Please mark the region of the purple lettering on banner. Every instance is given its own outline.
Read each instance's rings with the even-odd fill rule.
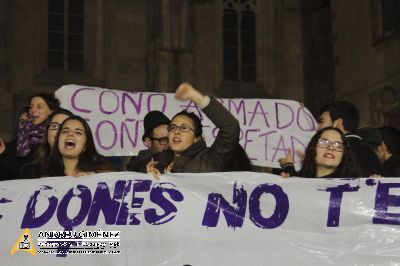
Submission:
[[[374,178],[370,178],[366,179],[366,182],[365,182],[367,186],[373,186],[377,185],[377,184]]]
[[[296,160],[297,157],[299,157],[298,153],[295,151],[301,151],[297,148],[299,144],[302,146],[301,152],[302,151],[305,151],[306,145],[303,144],[300,140],[293,136],[290,136],[291,142],[292,153],[293,159],[293,163],[296,163],[302,161],[303,158],[299,158]],[[287,157],[287,152],[286,155]]]
[[[74,227],[80,225],[87,215],[91,206],[91,198],[92,200],[90,189],[82,185],[78,185],[75,189],[73,188],[69,190],[60,202],[59,206],[57,210],[57,218],[60,225],[64,227],[64,230],[68,231],[72,231]],[[77,197],[81,199],[81,206],[79,211],[77,215],[73,218],[69,218],[67,214],[68,206],[72,198]],[[57,250],[57,257],[66,257],[70,246],[74,244],[74,242],[68,242],[68,245],[65,247],[60,245]],[[80,191],[75,194],[76,189]]]
[[[250,132],[258,132],[261,130],[259,129],[247,129],[245,135],[245,140],[244,145],[243,147],[246,152],[247,146],[247,144],[253,142],[253,139],[248,138]],[[256,161],[258,159],[256,158],[250,158],[248,159]]]
[[[157,109],[152,109],[151,106],[151,101],[153,97],[157,96],[161,96],[162,103],[161,104],[161,110],[158,110],[164,113],[165,113],[167,101],[166,95],[165,94],[157,93],[155,94],[150,94],[147,99],[147,111],[149,112]]]
[[[243,99],[239,100],[239,106],[237,106],[234,100],[230,99],[228,99],[228,110],[233,114],[232,106],[238,116],[242,115],[243,119],[243,125],[246,125],[246,113],[245,102]]]
[[[182,105],[178,106],[181,107],[183,111],[184,110],[189,112],[190,110],[188,109],[195,109],[197,113],[197,114],[201,120],[203,120],[203,116],[201,111],[199,107],[192,101],[188,101],[188,104],[186,105]]]
[[[174,187],[176,186],[171,183],[155,183],[150,193],[150,200],[154,203],[158,205],[164,212],[163,214],[157,214],[157,210],[154,208],[145,209],[144,214],[145,219],[149,224],[156,225],[160,225],[168,222],[172,220],[175,216],[177,212],[177,209],[174,204],[169,201],[163,194],[165,193],[168,194],[171,199],[176,202],[181,202],[184,198],[181,192],[174,188],[167,188],[162,186],[167,185]]]
[[[107,120],[103,120],[97,125],[96,130],[95,137],[96,135],[96,141],[98,144],[102,149],[109,150],[113,148],[116,144],[117,140],[117,131],[116,127],[112,122]],[[103,124],[107,124],[111,125],[112,129],[111,131],[106,131],[109,132],[107,133],[112,132],[113,140],[111,145],[109,146],[105,146],[101,141],[103,137],[103,139],[108,139],[108,138],[103,136],[101,139],[100,132],[100,130],[103,125]],[[109,136],[110,134],[106,135]]]
[[[5,198],[0,198],[0,204],[5,203],[7,203],[12,202],[12,201]],[[0,215],[0,221],[1,219],[3,216],[4,215]]]
[[[90,209],[91,205],[92,198],[90,189],[85,186],[78,184],[76,188],[72,188],[66,193],[61,201],[57,210],[57,218],[60,225],[64,227],[64,229],[68,231],[81,224],[87,215]],[[76,197],[81,199],[81,206],[77,215],[73,218],[69,218],[67,212],[69,203],[72,199]]]
[[[284,129],[288,127],[293,123],[294,119],[294,112],[290,106],[284,103],[275,102],[275,107],[276,123],[276,127],[279,129]],[[288,121],[285,125],[281,125],[280,122],[282,117],[283,119],[282,111],[280,114],[280,110],[279,106],[283,106],[287,108],[290,112],[291,117],[289,123]]]
[[[276,161],[275,160],[276,154],[277,156],[278,151],[282,151],[284,154],[284,156],[287,156],[287,150],[288,150],[285,144],[283,137],[283,135],[280,135],[279,141],[278,144],[275,149],[275,152],[272,158],[272,162]]]
[[[27,204],[25,213],[22,221],[21,228],[37,228],[42,226],[50,220],[54,213],[57,207],[58,200],[55,196],[47,197],[40,197],[43,199],[47,199],[49,203],[47,208],[45,212],[39,216],[35,216],[37,215],[36,211],[36,207],[40,193],[44,190],[52,190],[52,187],[44,187],[34,192],[34,193],[30,198]]]
[[[135,180],[133,186],[132,198],[131,205],[132,208],[140,209],[143,205],[144,199],[143,197],[138,197],[137,193],[150,191],[151,186],[152,182],[151,180]],[[130,213],[130,225],[138,225],[140,224],[140,220],[135,215],[140,214],[140,212],[132,212],[134,213]]]
[[[90,113],[93,112],[87,109],[79,108],[76,104],[76,98],[79,92],[87,90],[92,91],[96,90],[93,88],[79,88],[81,89],[77,89],[73,94],[71,98],[71,105],[74,110],[73,112],[77,111],[79,112],[86,113]]]
[[[392,213],[388,212],[388,207],[395,207],[400,208],[400,195],[392,195],[388,193],[391,188],[400,188],[400,183],[384,183],[378,182],[376,193],[375,204],[374,210],[375,208],[375,214],[372,220],[373,224],[383,224],[400,225],[400,212]]]
[[[213,193],[209,194],[206,209],[203,217],[202,224],[203,226],[212,227],[216,227],[218,223],[221,209],[226,219],[227,226],[234,228],[238,227],[242,227],[246,212],[247,198],[247,193],[242,186],[237,190],[237,184],[235,181],[233,188],[233,198],[232,202],[237,206],[231,206],[229,202],[219,193]]]
[[[330,197],[328,215],[327,223],[327,227],[338,227],[339,225],[340,217],[340,213],[342,200],[343,192],[356,192],[358,191],[360,187],[359,186],[351,187],[350,184],[342,184],[344,185],[339,185],[336,187],[332,187],[326,188],[326,192],[331,192]]]
[[[272,131],[266,132],[258,136],[261,137],[265,137],[265,141],[264,148],[265,152],[264,155],[264,159],[268,161],[268,149],[269,151],[268,142],[268,137],[269,135],[277,132],[278,131],[274,130]]]
[[[263,116],[265,123],[265,124],[268,128],[270,127],[268,121],[268,117],[266,116],[270,113],[265,112],[262,105],[260,101],[257,100],[256,104],[253,111],[248,113],[253,114],[250,121],[249,126],[251,126],[254,119],[257,114]],[[259,108],[260,110],[260,111],[258,110]]]
[[[110,91],[102,91],[99,98],[99,107],[101,112],[105,114],[112,114],[116,112],[119,108],[119,99],[118,95],[114,92]],[[115,99],[116,105],[114,109],[115,110],[109,111],[105,110],[103,104],[103,95],[107,94],[105,93],[109,93],[115,96],[116,100]]]
[[[120,206],[120,202],[122,198],[125,189],[126,181],[118,180],[115,184],[115,188],[113,198],[111,199],[109,188],[106,182],[99,182],[96,189],[88,216],[86,225],[91,226],[96,225],[97,223],[100,212],[101,211],[103,212],[105,219],[105,223],[110,225],[115,223]]]
[[[133,92],[123,92],[122,95],[121,108],[122,106],[122,112],[125,116],[126,112],[126,105],[125,103],[127,98],[131,102],[136,111],[137,116],[138,115],[141,113],[141,109],[143,93]],[[130,94],[137,95],[137,94],[139,95],[139,99],[137,103],[131,96],[130,95]],[[131,113],[130,115],[132,115]]]
[[[312,115],[304,110],[304,108],[300,107],[297,112],[297,124],[301,130],[309,132],[311,132],[315,131],[316,128],[315,121]],[[309,128],[305,128],[301,125],[300,121],[305,121],[309,123],[309,124],[307,125],[311,127]],[[305,115],[306,117],[306,118],[301,120],[301,114]],[[308,125],[310,124],[311,122],[311,125]]]
[[[289,200],[287,194],[283,191],[281,187],[275,184],[263,184],[256,187],[253,191],[250,196],[249,203],[249,210],[250,220],[258,227],[264,229],[272,229],[278,227],[283,224],[288,214],[289,210]],[[260,204],[260,199],[263,194],[271,194],[275,199],[276,203],[275,207],[274,212],[269,218],[264,218],[261,213]]]
[[[137,144],[138,137],[139,125],[140,121],[135,121],[135,119],[126,119],[124,120],[126,121],[121,123],[120,138],[120,145],[121,149],[132,148],[136,148]],[[131,147],[125,147],[124,144],[124,132],[126,132],[127,137],[131,144]],[[134,130],[130,131],[127,126],[125,122],[135,122],[135,126]],[[131,138],[131,134],[129,133],[133,133],[134,135],[134,139]]]
[[[132,181],[130,179],[126,184],[124,189],[122,193],[121,200],[120,208],[118,214],[117,220],[116,221],[116,225],[126,225],[127,223],[127,219],[129,214],[128,204],[125,200],[125,199],[131,190]]]

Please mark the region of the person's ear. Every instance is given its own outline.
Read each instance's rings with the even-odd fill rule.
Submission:
[[[150,138],[149,137],[145,137],[144,143],[147,148],[151,148],[152,146],[152,142]]]
[[[196,136],[195,139],[194,143],[195,142],[196,142],[202,139],[202,136]]]
[[[342,118],[339,118],[334,121],[332,126],[335,128],[337,128],[343,131],[344,131],[344,127],[343,120]]]

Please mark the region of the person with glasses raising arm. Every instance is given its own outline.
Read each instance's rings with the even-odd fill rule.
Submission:
[[[355,165],[352,151],[347,139],[345,138],[343,133],[340,129],[332,127],[327,127],[320,130],[313,136],[308,145],[305,152],[305,156],[300,171],[296,172],[293,163],[288,163],[282,166],[283,171],[280,176],[287,177],[292,176],[312,178],[331,178],[360,177],[360,172]]]
[[[183,111],[176,114],[172,119],[168,129],[169,146],[173,153],[173,162],[167,169],[175,173],[188,173],[219,172],[224,171],[234,155],[239,143],[240,126],[238,120],[221,104],[215,98],[211,98],[202,94],[194,88],[189,83],[182,83],[175,92],[175,98],[182,101],[191,100],[203,111],[215,126],[220,129],[211,147],[207,147],[205,141],[202,136],[203,130],[200,118],[192,112]],[[148,172],[153,173],[153,176],[158,177],[154,170],[154,164],[148,165]]]

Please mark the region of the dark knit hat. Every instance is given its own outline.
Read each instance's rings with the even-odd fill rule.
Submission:
[[[160,125],[165,124],[169,125],[170,123],[170,119],[163,114],[162,112],[156,110],[152,111],[151,111],[145,115],[143,123],[144,123],[144,133],[142,137],[143,142],[146,136],[147,137],[148,137],[151,131],[156,127]]]
[[[382,135],[379,130],[379,129],[371,127],[365,127],[357,130],[357,134],[363,139],[364,143],[365,143],[373,150],[375,150],[378,146],[382,144],[383,140]]]

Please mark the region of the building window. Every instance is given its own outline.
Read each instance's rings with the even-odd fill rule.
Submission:
[[[391,35],[400,29],[400,1],[396,0],[380,0],[382,16],[382,23],[383,37],[385,37]]]
[[[228,81],[255,82],[256,80],[256,51],[255,47],[256,39],[256,34],[255,0],[223,0],[223,67],[224,79]]]
[[[374,37],[375,41],[379,41],[386,38],[391,36],[396,33],[400,31],[400,0],[373,0],[372,3],[373,3],[372,7],[374,18]]]
[[[67,71],[79,71],[83,70],[84,24],[84,0],[48,0],[48,67],[51,69],[55,69]]]

